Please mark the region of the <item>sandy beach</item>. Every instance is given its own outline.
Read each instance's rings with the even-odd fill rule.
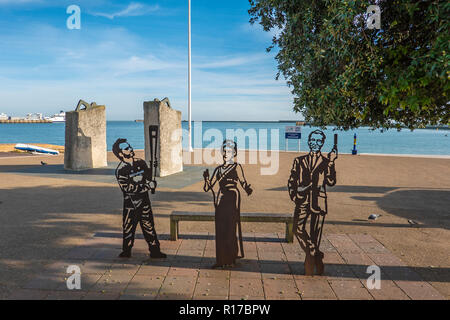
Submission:
[[[329,213],[325,223],[324,234],[367,234],[375,239],[415,271],[444,297],[450,298],[450,257],[447,250],[450,240],[450,159],[369,155],[354,156],[342,154],[337,161],[337,185],[329,190]],[[64,155],[0,158],[0,297],[4,298],[28,281],[52,261],[56,261],[91,237],[96,232],[121,232],[122,208],[122,197],[113,175],[113,169],[100,169],[96,172],[73,174],[64,173],[62,169]],[[158,234],[165,235],[169,233],[169,214],[174,210],[197,211],[213,211],[211,195],[203,192],[201,173],[204,167],[213,168],[208,164],[185,165],[187,173],[179,184],[175,178],[163,178],[155,196],[151,196]],[[289,152],[279,152],[279,169],[277,175],[261,175],[261,164],[243,164],[247,179],[255,189],[251,197],[242,197],[242,212],[293,213],[294,206],[288,195],[286,186],[293,159],[300,154]],[[284,226],[280,224],[245,223],[242,231],[262,235],[276,232],[284,233]],[[214,233],[214,224],[209,222],[183,222],[180,226],[180,233]],[[372,213],[381,215],[376,221],[368,221],[368,217]],[[114,155],[108,153],[108,162],[116,162]],[[46,166],[41,166],[40,161],[47,162]]]

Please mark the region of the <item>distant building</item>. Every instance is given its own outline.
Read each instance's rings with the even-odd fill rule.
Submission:
[[[27,115],[25,119],[28,120],[43,120],[43,116],[42,113],[31,113],[27,114]]]
[[[0,120],[8,120],[9,118],[9,116],[8,115],[4,113],[0,113]]]

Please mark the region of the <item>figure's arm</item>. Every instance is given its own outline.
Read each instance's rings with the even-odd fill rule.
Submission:
[[[325,184],[329,186],[334,186],[336,183],[336,178],[335,161],[338,157],[338,152],[336,142],[337,144],[337,137],[335,134],[335,144],[332,150],[328,153],[327,158],[328,159],[327,170],[325,178]]]
[[[296,201],[297,199],[298,194],[306,193],[306,192],[310,190],[311,186],[311,183],[306,186],[302,186],[301,177],[302,176],[300,163],[298,158],[297,157],[294,161],[293,166],[291,170],[291,174],[288,181],[288,190],[290,197],[292,201]]]
[[[330,186],[334,186],[336,183],[336,176],[335,163],[334,161],[330,161],[328,164],[328,171],[325,178],[326,185]]]
[[[213,188],[217,181],[217,174],[218,168],[215,168],[215,169],[211,178],[209,178],[209,173],[206,169],[203,175],[204,177],[204,185],[203,190],[206,192],[210,191]]]
[[[119,185],[123,192],[128,193],[144,193],[149,191],[150,187],[148,183],[134,181],[128,174],[125,174],[119,170],[116,175],[117,180]]]
[[[297,193],[299,173],[297,169],[298,167],[298,159],[296,158],[293,163],[290,176],[288,180],[288,192],[290,197],[292,201],[295,201]]]
[[[248,184],[247,180],[246,180],[244,172],[242,167],[241,164],[237,164],[240,169],[241,170],[237,170],[239,182],[240,182],[241,186],[246,192],[250,196],[253,191],[253,189],[252,189],[250,184]]]
[[[153,180],[152,179],[153,168],[148,166],[146,162],[144,160],[140,160],[139,163],[140,169],[141,167],[144,172],[143,177],[145,182],[148,183],[149,183]]]

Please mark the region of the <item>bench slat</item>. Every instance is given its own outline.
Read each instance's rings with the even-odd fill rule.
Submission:
[[[293,242],[293,216],[290,214],[261,213],[241,213],[241,221],[243,222],[284,223],[286,224],[286,241],[290,243]],[[171,240],[178,240],[178,221],[215,221],[215,212],[199,212],[177,211],[173,211],[170,215],[170,228]]]
[[[286,214],[264,213],[241,213],[241,221],[244,222],[290,222],[293,218],[291,214]],[[195,212],[179,211],[175,211],[170,214],[172,220],[198,221],[214,221],[215,217],[215,212]]]

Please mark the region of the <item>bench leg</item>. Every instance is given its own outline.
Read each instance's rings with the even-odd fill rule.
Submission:
[[[173,241],[177,241],[178,239],[178,220],[172,220],[171,218],[170,223],[170,240]]]
[[[293,222],[287,222],[286,225],[286,233],[285,231],[286,242],[291,243],[293,242]]]

